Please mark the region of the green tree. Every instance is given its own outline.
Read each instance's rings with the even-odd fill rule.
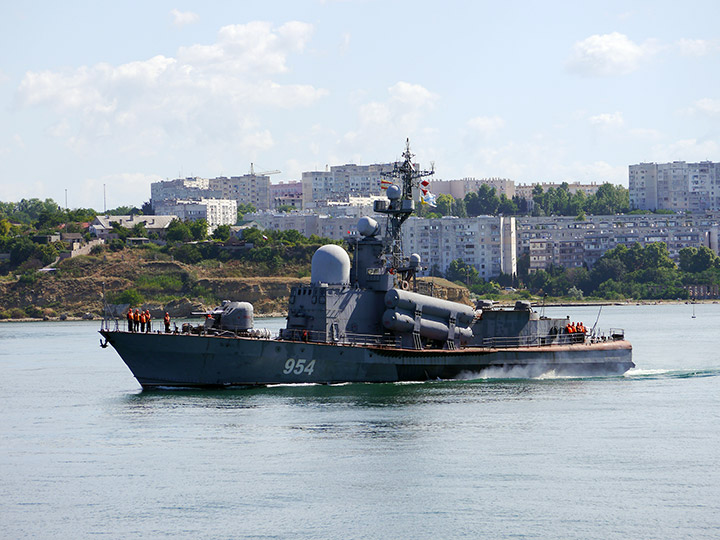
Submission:
[[[125,227],[121,226],[119,222],[111,221],[110,224],[112,233],[118,235],[118,238],[124,242],[131,234],[131,230]]]
[[[36,246],[28,237],[22,237],[15,240],[12,244],[10,250],[10,263],[14,266],[18,266],[30,258],[34,254]]]
[[[720,259],[712,250],[705,246],[699,248],[689,247],[682,248],[679,253],[679,266],[682,271],[690,273],[699,273],[720,267]]]
[[[188,224],[190,232],[192,236],[193,240],[198,241],[207,240],[208,225],[207,221],[203,218],[196,220],[192,221]]]
[[[446,279],[453,281],[458,281],[469,285],[476,282],[478,279],[478,271],[474,266],[459,259],[455,259],[449,264],[446,274]]]
[[[118,293],[108,295],[108,301],[113,304],[128,304],[131,306],[140,306],[144,302],[144,298],[142,294],[134,288],[130,288]]]
[[[669,256],[667,245],[663,242],[656,242],[645,246],[643,256],[643,267],[646,268],[655,269],[662,268],[675,269],[676,265]]]
[[[245,241],[253,243],[255,247],[264,246],[268,241],[268,237],[261,231],[255,227],[251,227],[243,230],[243,238]]]
[[[230,238],[231,230],[229,225],[221,225],[216,227],[212,234],[212,238],[217,240],[226,241]]]
[[[615,186],[609,182],[601,185],[593,196],[589,197],[585,207],[585,210],[594,215],[610,215],[620,213],[625,213],[629,211],[629,191],[625,188],[621,186]]]
[[[499,204],[497,210],[497,214],[508,215],[514,215],[518,213],[518,207],[514,200],[508,199],[506,195],[502,193],[499,199]]]
[[[244,215],[248,213],[253,213],[257,211],[256,207],[250,203],[237,203],[237,222],[240,222],[244,220]]]
[[[187,242],[192,239],[192,235],[187,224],[177,219],[173,219],[168,226],[166,233],[166,238],[168,242]]]
[[[138,208],[133,206],[129,206],[120,206],[116,208],[109,210],[104,214],[109,215],[118,216],[133,215],[142,215],[142,211]]]
[[[51,244],[43,244],[36,247],[33,254],[43,265],[47,265],[53,262],[58,256],[58,252],[56,248]]]
[[[200,251],[196,245],[190,244],[183,244],[173,251],[174,256],[179,260],[188,264],[196,264],[202,260],[202,255]]]
[[[465,202],[463,199],[454,199],[452,215],[462,218],[468,217],[467,214]]]
[[[138,238],[142,238],[147,237],[148,234],[144,222],[139,222],[134,224],[130,231],[130,236]]]
[[[449,216],[453,215],[453,209],[455,201],[454,197],[448,194],[441,194],[437,196],[436,203],[436,212],[443,216]]]

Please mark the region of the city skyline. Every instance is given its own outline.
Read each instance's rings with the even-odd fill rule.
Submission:
[[[281,169],[272,182],[300,180],[302,171],[323,170],[326,165],[387,163],[399,159],[407,136],[422,167],[434,162],[439,180],[501,176],[523,184],[535,182],[610,182],[628,186],[628,165],[647,162],[720,160],[720,101],[717,66],[720,42],[714,21],[719,9],[713,2],[609,2],[594,6],[557,2],[535,4],[447,3],[439,13],[431,3],[320,0],[304,2],[248,2],[238,6],[221,3],[130,2],[122,5],[40,2],[29,5],[2,4],[0,11],[4,56],[0,69],[0,201],[50,197],[62,204],[67,188],[69,207],[103,208],[103,185],[107,186],[108,208],[149,200],[151,182],[187,176],[245,175],[253,162],[256,170]]]

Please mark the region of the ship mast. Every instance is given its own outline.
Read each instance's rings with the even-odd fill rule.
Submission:
[[[388,214],[388,220],[387,231],[383,251],[390,268],[400,271],[407,271],[407,263],[405,259],[402,244],[402,225],[414,211],[414,190],[419,187],[419,179],[434,174],[434,170],[427,171],[417,170],[411,161],[414,156],[410,150],[409,139],[407,139],[402,162],[396,162],[393,171],[381,174],[394,181],[399,180],[399,186],[395,184],[400,190],[399,197],[396,189],[392,195],[388,189],[390,201],[389,207],[381,212]]]

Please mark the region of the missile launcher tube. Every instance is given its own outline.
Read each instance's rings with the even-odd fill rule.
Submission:
[[[415,322],[414,318],[406,313],[399,312],[395,310],[389,309],[383,313],[383,326],[388,329],[399,332],[410,332],[414,330],[415,326]],[[448,325],[438,320],[425,317],[420,318],[420,325],[419,332],[421,336],[436,340],[444,341],[448,339],[450,331]],[[471,329],[463,326],[455,326],[455,337],[471,339],[473,334]]]
[[[417,310],[421,311],[424,315],[431,315],[443,319],[448,319],[453,315],[457,322],[463,326],[471,324],[475,317],[476,313],[472,307],[462,304],[432,297],[408,291],[396,289],[389,289],[385,296],[385,307],[392,309],[401,309],[413,313]]]

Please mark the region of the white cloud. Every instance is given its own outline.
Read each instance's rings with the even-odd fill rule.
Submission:
[[[592,125],[606,127],[618,127],[624,125],[624,120],[623,116],[621,112],[616,112],[612,113],[604,113],[589,117],[589,121]]]
[[[302,52],[312,34],[313,26],[300,22],[290,22],[278,27],[262,21],[220,28],[217,43],[180,48],[175,58],[160,56],[116,66],[105,63],[58,71],[27,72],[16,92],[16,103],[23,107],[48,106],[60,114],[47,133],[65,140],[66,145],[81,153],[104,141],[114,141],[118,149],[144,155],[157,153],[170,138],[183,139],[188,147],[193,141],[217,141],[219,145],[242,139],[253,149],[267,148],[273,144],[273,138],[267,127],[258,128],[258,106],[280,109],[307,107],[326,95],[328,91],[305,84],[286,84],[272,80],[274,75],[288,71],[287,63],[290,55]]]
[[[638,69],[642,62],[652,56],[657,49],[657,45],[652,40],[640,45],[632,41],[626,35],[616,32],[608,34],[591,36],[574,44],[572,54],[567,64],[567,69],[574,73],[585,76],[611,76],[628,74]]]
[[[438,96],[420,85],[400,81],[388,89],[391,99],[399,103],[415,108],[432,107],[437,99]]]
[[[414,129],[423,113],[432,108],[439,97],[420,85],[401,81],[388,88],[389,98],[383,102],[371,102],[360,106],[360,121],[365,126],[373,126],[379,128],[386,127]]]
[[[481,116],[470,119],[467,123],[468,127],[477,132],[483,135],[488,136],[502,129],[505,125],[505,120],[498,116],[489,117],[485,116]]]
[[[629,130],[629,134],[636,138],[641,139],[646,139],[657,140],[663,137],[661,132],[657,130],[648,128],[634,128]]]
[[[668,144],[664,144],[655,146],[652,151],[653,157],[653,161],[660,162],[685,161],[695,161],[714,160],[720,152],[720,142],[711,139],[703,140],[699,140],[695,138],[677,140]]]
[[[692,39],[681,39],[676,42],[676,46],[681,54],[688,56],[704,56],[720,50],[720,43],[716,40]]]
[[[348,32],[342,34],[340,47],[341,51],[345,52],[350,48],[351,40],[351,34]]]
[[[199,15],[193,12],[182,12],[176,9],[172,9],[170,13],[173,19],[173,24],[179,27],[194,23],[199,20]]]
[[[693,106],[690,108],[690,112],[693,113],[708,115],[720,115],[720,99],[703,98],[695,102]]]
[[[603,161],[600,160],[592,162],[574,162],[564,168],[565,172],[564,177],[572,181],[589,182],[623,184],[627,185],[627,165],[615,166]]]

